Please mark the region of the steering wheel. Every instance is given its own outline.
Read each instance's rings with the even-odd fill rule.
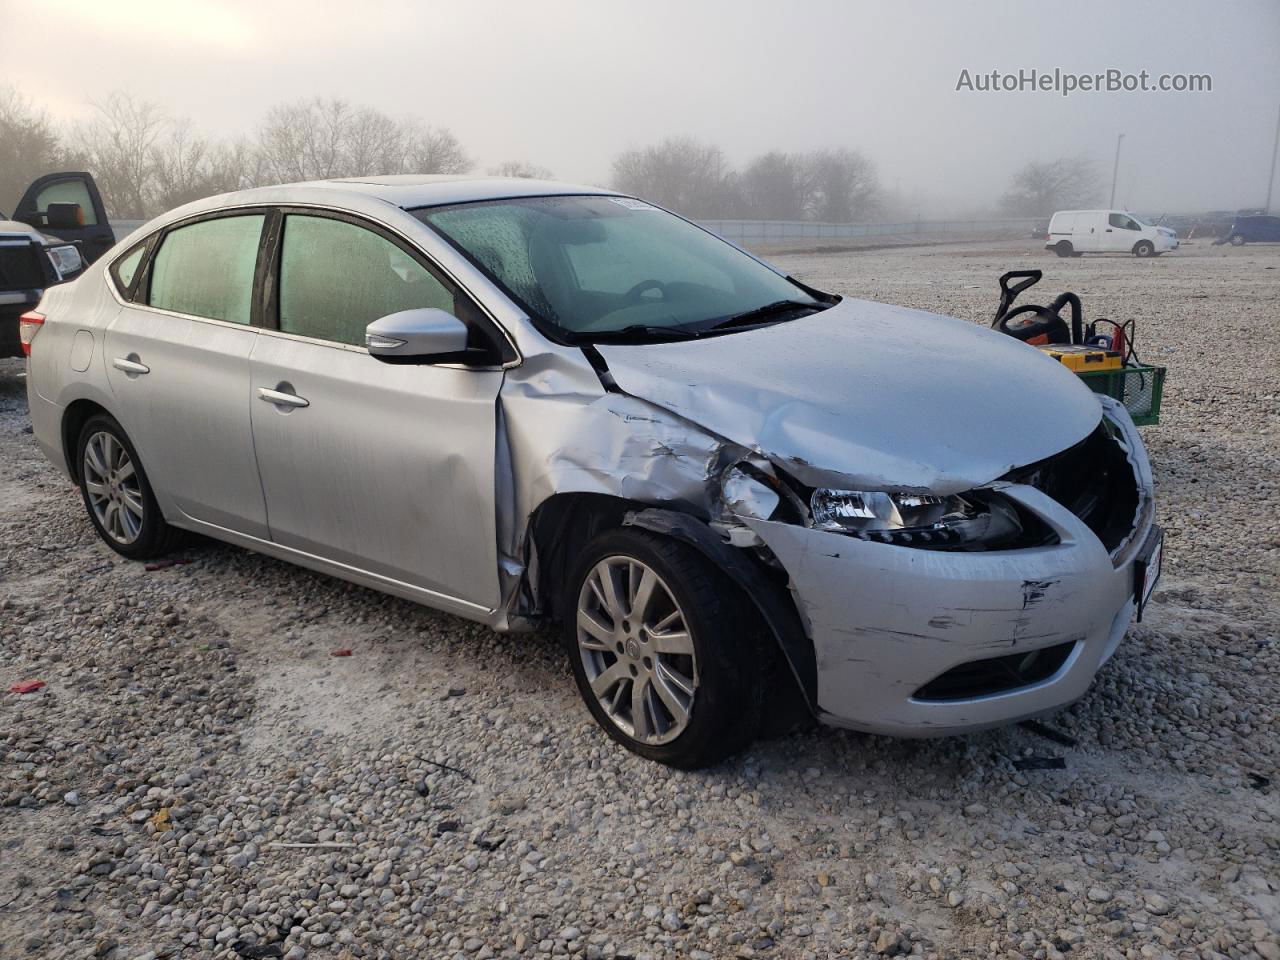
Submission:
[[[648,290],[655,289],[663,293],[665,298],[665,285],[661,282],[654,279],[647,279],[636,284],[624,294],[624,299],[628,301],[637,302],[641,302],[642,295]]]

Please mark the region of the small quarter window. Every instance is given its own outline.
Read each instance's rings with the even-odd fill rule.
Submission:
[[[144,241],[123,257],[117,260],[111,269],[118,289],[122,296],[128,297],[146,250],[146,244]]]
[[[256,214],[224,217],[201,221],[174,229],[165,236],[155,256],[151,270],[149,304],[154,307],[194,316],[242,324],[250,323],[255,268],[264,216]]]

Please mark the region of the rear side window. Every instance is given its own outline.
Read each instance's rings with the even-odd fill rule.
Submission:
[[[45,213],[51,203],[74,203],[79,205],[83,214],[85,226],[97,225],[96,212],[86,182],[80,179],[71,179],[51,183],[39,191],[35,201],[37,210]]]
[[[255,214],[206,220],[175,229],[165,236],[153,260],[148,303],[154,307],[199,317],[241,324],[250,323],[254,275],[264,215]]]
[[[466,308],[451,288],[393,242],[363,227],[345,221],[321,217],[293,214],[285,217],[280,263],[279,324],[280,331],[346,344],[364,346],[366,325],[388,314],[415,308],[439,308],[467,320]]]

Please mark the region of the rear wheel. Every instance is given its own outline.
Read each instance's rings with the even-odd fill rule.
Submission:
[[[1140,258],[1151,257],[1155,252],[1153,244],[1149,241],[1143,240],[1134,245],[1133,254]]]
[[[613,529],[589,542],[565,587],[564,641],[580,692],[594,718],[611,737],[642,757],[680,768],[700,768],[721,761],[751,741],[758,730],[766,669],[760,624],[746,612],[750,604],[737,587],[690,546],[640,531]]]
[[[163,555],[176,547],[180,541],[181,532],[169,526],[162,515],[135,449],[118,423],[110,416],[101,414],[91,417],[82,427],[76,449],[81,492],[90,519],[102,539],[115,551],[131,559],[144,560]]]
[[[1055,253],[1060,257],[1065,258],[1073,255],[1073,247],[1071,243],[1067,241],[1060,241],[1054,248]]]

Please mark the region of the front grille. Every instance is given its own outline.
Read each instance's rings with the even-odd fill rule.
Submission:
[[[1104,422],[1088,438],[1069,449],[1030,466],[1016,469],[1002,479],[1031,485],[1067,508],[1091,529],[1109,552],[1115,551],[1131,533],[1136,523],[1139,495],[1135,473],[1124,451],[1110,434]]]
[[[0,245],[0,291],[40,289],[47,285],[41,261],[42,250],[38,244],[32,243]]]
[[[969,699],[1002,693],[1035,684],[1052,676],[1063,666],[1075,645],[1074,640],[1037,650],[967,662],[952,668],[920,687],[913,695],[913,700],[939,702]]]

